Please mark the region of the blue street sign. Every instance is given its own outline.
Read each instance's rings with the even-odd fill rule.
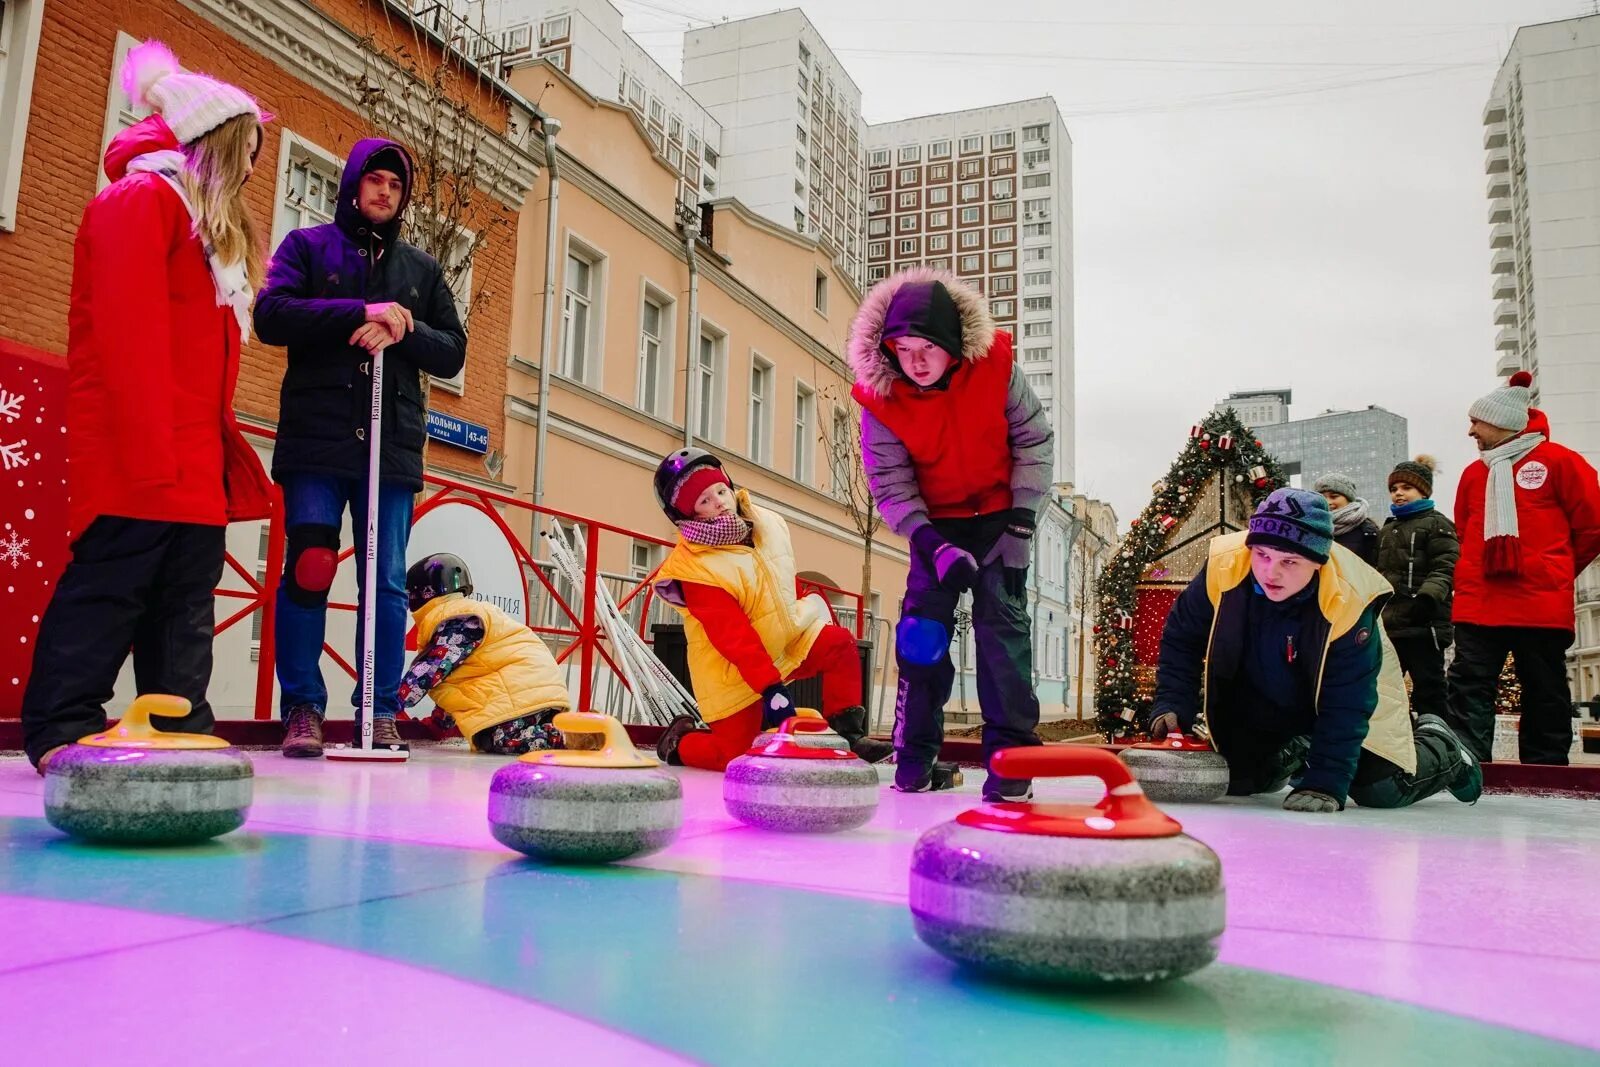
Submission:
[[[480,454],[487,453],[489,446],[489,428],[430,409],[426,413],[427,434],[432,439]]]

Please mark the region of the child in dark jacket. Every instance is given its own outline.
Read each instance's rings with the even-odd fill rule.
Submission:
[[[1455,567],[1460,555],[1460,544],[1453,521],[1435,509],[1431,493],[1436,464],[1430,456],[1418,456],[1415,461],[1400,462],[1388,478],[1392,514],[1380,532],[1377,568],[1396,591],[1382,612],[1384,627],[1396,651],[1402,670],[1412,678],[1411,707],[1415,715],[1429,714],[1444,717],[1447,710],[1443,651],[1452,643],[1451,602]]]
[[[1314,489],[1326,499],[1333,521],[1335,542],[1354,553],[1368,566],[1376,566],[1379,526],[1370,516],[1370,507],[1367,501],[1359,496],[1354,481],[1345,474],[1325,474],[1315,482]]]
[[[657,573],[656,589],[684,618],[690,677],[702,721],[686,714],[669,724],[658,742],[657,753],[664,762],[717,771],[747,751],[763,728],[772,729],[797,712],[785,682],[820,675],[823,716],[859,757],[877,763],[891,754],[889,743],[867,736],[868,724],[862,700],[862,677],[855,635],[830,621],[830,611],[820,596],[796,597],[796,563],[787,525],[780,515],[753,503],[746,491],[735,488],[716,455],[691,447],[669,455],[660,463],[654,483],[659,504],[680,532],[679,542]]]
[[[1323,497],[1302,489],[1279,489],[1264,502],[1250,521],[1248,533],[1219,536],[1211,542],[1207,564],[1174,603],[1163,632],[1150,730],[1158,738],[1175,729],[1202,732],[1229,764],[1229,795],[1273,793],[1291,783],[1285,810],[1324,813],[1343,809],[1347,797],[1366,807],[1402,807],[1447,787],[1460,801],[1474,802],[1483,789],[1481,768],[1461,739],[1438,716],[1424,715],[1413,730],[1399,669],[1378,618],[1391,589],[1381,576],[1333,540],[1333,522]]]
[[[996,329],[984,296],[948,273],[916,267],[879,283],[865,298],[850,333],[849,356],[856,380],[852,395],[862,407],[862,453],[873,496],[887,525],[911,542],[911,565],[895,644],[900,677],[896,710],[897,790],[912,792],[950,787],[956,781],[948,765],[936,761],[943,738],[943,710],[956,675],[948,650],[958,598],[971,589],[984,761],[1000,748],[1038,744],[1039,703],[1032,686],[1032,641],[1027,584],[1036,514],[1052,485],[1053,435],[1048,418],[1015,361],[1011,336]],[[1031,782],[990,774],[983,791],[989,800],[1016,801],[1031,797]]]

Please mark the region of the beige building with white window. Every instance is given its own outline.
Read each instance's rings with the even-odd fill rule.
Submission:
[[[591,94],[560,71],[538,62],[513,70],[510,84],[524,92],[542,91],[541,108],[562,121],[556,164],[543,177],[559,179],[548,350],[543,329],[548,191],[543,182],[522,211],[506,399],[506,483],[546,506],[663,537],[675,534],[655,501],[651,479],[659,458],[691,441],[720,455],[735,481],[787,520],[802,573],[854,592],[862,586],[863,547],[852,520],[834,495],[824,428],[835,438],[855,434],[847,369],[839,356],[861,295],[824,245],[726,198],[695,208],[680,202],[677,178],[630,107]],[[870,611],[894,618],[907,571],[906,544],[884,530],[872,559]],[[600,562],[606,571],[642,573],[660,559],[655,545],[613,541]],[[544,486],[535,486],[540,367],[550,366]],[[689,264],[684,225],[703,226]],[[880,665],[886,657],[885,628],[876,636]]]

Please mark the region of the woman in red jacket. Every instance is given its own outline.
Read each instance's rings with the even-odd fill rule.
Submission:
[[[234,422],[233,397],[252,296],[262,272],[260,247],[242,195],[262,139],[260,108],[244,91],[204,76],[182,72],[166,46],[153,41],[131,50],[121,77],[131,101],[156,113],[112,139],[104,160],[111,183],[87,206],[76,237],[69,321],[68,461],[71,556],[41,624],[22,710],[25,750],[41,773],[55,750],[106,725],[104,706],[131,647],[138,691],[176,694],[191,701],[192,712],[172,729],[209,732],[214,719],[205,695],[211,674],[214,591],[224,564],[224,532],[229,520],[266,517],[270,509],[266,474]]]

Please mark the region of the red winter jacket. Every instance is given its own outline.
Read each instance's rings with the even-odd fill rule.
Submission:
[[[1600,481],[1594,468],[1577,452],[1548,440],[1550,429],[1546,415],[1532,408],[1526,433],[1541,433],[1548,439],[1514,464],[1522,573],[1514,578],[1487,577],[1484,573],[1484,521],[1488,467],[1481,459],[1470,464],[1461,475],[1455,500],[1455,520],[1462,550],[1454,578],[1453,622],[1488,626],[1544,628],[1573,631],[1575,576],[1600,555]]]
[[[269,485],[258,458],[239,432],[232,405],[240,361],[240,331],[231,308],[218,307],[208,262],[180,195],[160,175],[126,172],[136,157],[179,146],[163,119],[155,115],[118,134],[107,148],[103,166],[112,183],[86,207],[76,238],[69,315],[67,445],[69,472],[69,529],[74,540],[100,515],[221,526],[233,519],[262,518],[270,512]]]

